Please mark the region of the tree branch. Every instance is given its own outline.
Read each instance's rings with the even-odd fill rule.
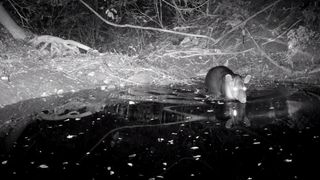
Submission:
[[[225,37],[229,34],[233,32],[233,31],[237,29],[244,24],[245,24],[259,14],[265,11],[276,4],[280,2],[282,0],[277,0],[277,1],[273,3],[261,10],[256,13],[240,23],[235,26],[229,31],[223,35],[218,39],[216,41],[214,44],[214,45],[218,43]]]
[[[208,39],[214,42],[216,41],[216,40],[210,37],[204,35],[200,35],[187,33],[180,32],[164,29],[155,28],[151,27],[144,27],[133,25],[127,24],[119,25],[121,24],[116,24],[106,20],[87,4],[82,0],[78,0],[84,5],[100,19],[107,24],[111,25],[112,26],[123,28],[133,28],[137,29],[150,30],[164,32],[173,34],[177,34],[179,35],[195,37]]]

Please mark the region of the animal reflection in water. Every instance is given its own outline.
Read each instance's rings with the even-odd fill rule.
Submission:
[[[240,103],[232,101],[222,102],[218,101],[211,105],[197,106],[200,108],[206,109],[209,113],[198,115],[179,111],[181,106],[169,106],[164,108],[164,112],[171,114],[175,114],[176,116],[180,116],[180,118],[176,117],[178,119],[186,121],[184,122],[189,122],[203,120],[212,120],[221,122],[225,122],[225,127],[229,129],[236,126],[253,127],[262,127],[266,125],[278,122],[277,120],[286,119],[291,119],[291,121],[295,121],[298,114],[297,112],[303,108],[304,106],[303,102],[296,101],[292,100],[282,99],[283,100],[269,101],[263,101],[248,103]],[[162,118],[167,119],[166,117],[171,117],[168,115]]]

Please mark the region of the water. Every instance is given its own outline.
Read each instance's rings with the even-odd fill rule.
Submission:
[[[50,110],[40,113],[19,130],[13,130],[1,139],[0,163],[1,179],[21,178],[40,179],[66,179],[70,178],[95,179],[201,179],[310,179],[316,175],[320,158],[320,133],[319,129],[320,97],[316,92],[307,90],[267,89],[250,92],[248,103],[244,104],[231,101],[227,102],[219,101],[208,102],[191,91],[186,91],[179,89],[166,94],[152,93],[158,100],[150,99],[143,101],[131,100],[108,103],[98,112],[88,116],[76,117],[88,110],[83,107],[78,109],[79,113],[75,113],[75,108],[61,111],[60,117],[72,117],[64,119],[50,116]]]

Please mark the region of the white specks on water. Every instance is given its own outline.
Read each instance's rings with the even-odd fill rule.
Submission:
[[[41,164],[40,166],[39,164],[39,168],[45,169],[50,167],[49,166],[45,164]]]
[[[133,167],[133,163],[127,163],[128,166]]]
[[[261,142],[257,141],[253,142],[254,146],[255,145],[261,144]]]
[[[194,150],[196,150],[200,148],[196,146],[195,146],[194,146],[189,149]]]
[[[199,160],[201,157],[201,155],[195,155],[192,157],[196,160]]]
[[[208,109],[207,112],[210,113],[215,111],[212,109]]]
[[[110,175],[114,175],[116,173],[113,171],[109,171],[110,173]]]
[[[262,163],[260,161],[257,165],[258,167],[262,165]]]
[[[136,154],[131,154],[127,157],[132,158],[136,157]]]
[[[137,103],[133,101],[129,101],[128,103],[129,105],[133,105]]]
[[[164,138],[157,138],[158,143],[159,142],[163,142],[164,140]]]
[[[68,136],[65,138],[70,139],[77,137],[77,135],[66,135]]]
[[[167,163],[165,162],[161,163],[165,166],[167,166]]]
[[[289,163],[293,162],[292,161],[292,159],[288,159],[288,158],[284,160],[284,162]]]
[[[168,143],[172,145],[173,143],[174,145],[174,140],[169,140]]]
[[[1,162],[2,165],[6,165],[8,162],[9,161],[5,160]]]
[[[252,180],[253,178],[252,177],[248,177],[247,180]]]
[[[74,119],[76,120],[74,121],[77,121],[82,120],[80,119],[82,118],[78,117]]]
[[[175,132],[170,133],[173,135],[177,135],[177,133]]]
[[[272,148],[271,146],[267,149],[272,150],[273,150],[273,146]]]

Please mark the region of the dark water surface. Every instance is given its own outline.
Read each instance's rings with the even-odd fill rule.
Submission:
[[[71,178],[88,179],[236,179],[246,180],[255,179],[313,179],[318,176],[320,157],[320,96],[315,92],[303,90],[291,91],[284,89],[252,91],[246,104],[219,101],[207,102],[195,95],[191,98],[182,94],[191,92],[179,91],[160,102],[144,101],[127,101],[107,105],[102,111],[86,117],[57,120],[46,120],[36,117],[22,131],[18,138],[14,138],[9,134],[1,139],[0,164],[0,173],[1,179],[67,179]]]

